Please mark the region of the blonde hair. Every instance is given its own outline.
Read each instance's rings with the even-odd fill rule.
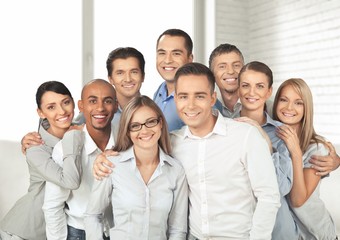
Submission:
[[[314,129],[313,122],[313,101],[312,94],[310,89],[304,80],[299,78],[292,78],[283,82],[278,89],[274,99],[273,108],[273,119],[280,121],[277,114],[277,107],[280,97],[282,91],[286,86],[290,86],[298,93],[302,100],[304,104],[304,111],[303,116],[300,123],[300,131],[298,135],[300,142],[300,147],[303,153],[307,150],[308,146],[313,143],[325,143],[324,138],[316,133]]]
[[[116,144],[113,150],[118,151],[124,151],[130,148],[133,144],[129,135],[129,127],[132,118],[134,114],[140,107],[145,106],[151,108],[157,115],[162,123],[161,135],[158,143],[161,148],[166,154],[171,155],[171,151],[170,138],[167,125],[166,120],[162,112],[155,102],[148,97],[143,95],[139,96],[135,96],[124,108],[122,112],[119,124],[119,129]]]

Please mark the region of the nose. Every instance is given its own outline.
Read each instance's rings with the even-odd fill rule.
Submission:
[[[235,71],[233,67],[233,66],[228,65],[227,67],[226,65],[226,70],[229,75],[230,73],[230,75],[235,73]]]
[[[165,63],[169,63],[172,62],[172,58],[171,53],[167,53],[169,54],[166,54],[164,59]]]
[[[58,109],[58,113],[59,115],[63,115],[67,112],[66,111],[63,106],[60,106]]]
[[[126,74],[125,82],[126,81],[127,82],[131,82],[132,80],[131,73],[130,73]]]

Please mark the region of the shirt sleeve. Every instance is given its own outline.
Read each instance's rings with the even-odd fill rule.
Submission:
[[[107,177],[109,178],[105,178],[101,181],[95,180],[92,189],[89,199],[87,209],[84,215],[84,222],[86,234],[86,238],[93,240],[103,240],[104,224],[105,219],[104,214],[106,207],[111,203],[112,185],[111,176]]]
[[[40,146],[29,148],[27,151],[27,161],[29,165],[47,181],[51,182],[59,186],[70,189],[76,189],[80,186],[81,172],[81,151],[84,141],[84,137],[82,131],[74,130],[69,132],[65,133],[64,138],[61,142],[57,143],[56,146],[60,145],[67,150],[66,154],[63,159],[64,159],[63,166],[56,163],[52,158],[51,154],[51,150],[48,151],[46,145],[44,148]],[[62,155],[62,152],[58,155]]]
[[[273,153],[272,156],[273,161],[276,172],[277,179],[280,193],[281,196],[284,196],[288,195],[291,190],[293,182],[293,170],[292,163],[289,152],[287,148],[283,142],[281,142],[277,147],[277,152]]]
[[[46,182],[46,185],[44,203],[42,209],[43,209],[45,218],[46,226],[46,234],[48,240],[65,240],[67,236],[67,224],[65,210],[64,212],[65,207],[65,203],[69,196],[70,190],[65,189],[50,182]]]
[[[188,211],[188,186],[184,170],[182,167],[177,180],[176,188],[174,191],[174,196],[173,205],[170,212],[168,222],[169,240],[185,240],[186,238],[187,229]]]
[[[271,239],[271,234],[275,223],[277,211],[280,206],[280,197],[274,165],[266,141],[255,127],[251,127],[251,130],[249,131],[244,144],[245,150],[245,156],[246,166],[248,171],[250,183],[254,194],[257,200],[253,217],[253,221],[252,228],[250,232],[250,239]]]
[[[45,191],[44,203],[42,209],[44,213],[46,225],[46,235],[48,240],[65,240],[67,237],[67,223],[65,209],[65,203],[69,196],[70,190],[57,185],[48,181],[46,182]],[[63,152],[62,143],[61,141],[56,144],[53,150],[52,156],[56,163],[54,163],[61,167],[63,163]]]

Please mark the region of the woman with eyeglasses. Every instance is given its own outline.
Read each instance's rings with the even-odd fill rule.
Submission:
[[[46,240],[45,220],[42,208],[44,198],[46,181],[50,181],[62,187],[70,189],[78,189],[80,182],[80,176],[81,166],[80,159],[76,159],[74,156],[70,155],[64,159],[63,168],[53,161],[52,156],[53,149],[56,143],[65,136],[82,138],[82,133],[79,131],[72,131],[65,134],[70,128],[74,114],[74,102],[71,93],[63,83],[56,81],[48,81],[41,84],[38,88],[36,94],[37,112],[40,118],[39,126],[38,130],[45,144],[30,147],[26,153],[26,159],[30,176],[30,183],[28,191],[23,197],[19,199],[2,220],[0,224],[0,239],[23,239]],[[69,150],[77,146],[66,146]],[[65,149],[64,154],[70,152]]]
[[[147,96],[140,96],[133,99],[127,104],[122,112],[117,140],[117,144],[113,150],[119,152],[118,156],[107,157],[115,166],[111,175],[101,181],[95,181],[85,216],[85,226],[87,239],[102,239],[102,220],[105,209],[112,203],[114,226],[110,231],[110,239],[185,239],[187,230],[188,198],[188,188],[184,170],[179,161],[171,157],[171,148],[167,125],[163,113],[155,103]]]

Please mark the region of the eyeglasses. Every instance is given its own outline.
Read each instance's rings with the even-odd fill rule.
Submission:
[[[151,128],[156,126],[160,121],[160,116],[159,118],[155,118],[147,120],[146,122],[142,124],[142,123],[135,122],[130,124],[128,127],[129,131],[134,132],[141,130],[143,125],[148,128]]]

